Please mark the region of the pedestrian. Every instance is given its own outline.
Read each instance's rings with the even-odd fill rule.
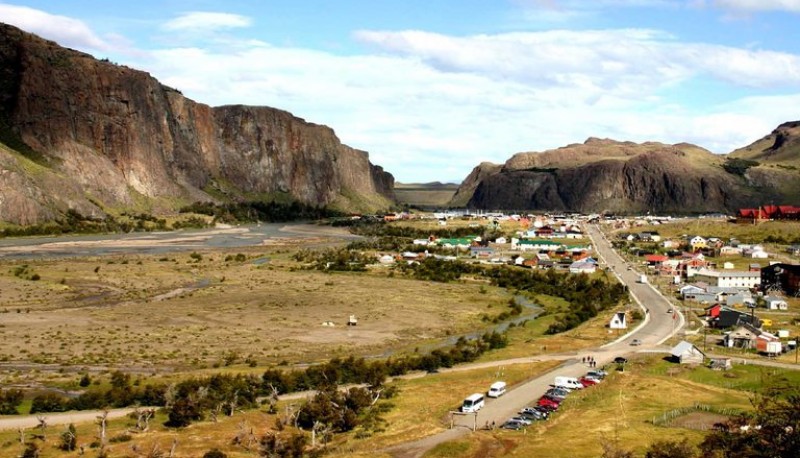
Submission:
[[[492,430],[494,430],[496,428],[496,424],[494,420],[493,419],[491,426],[492,426]]]
[[[582,363],[586,363],[586,357],[584,357],[586,356],[582,357]]]

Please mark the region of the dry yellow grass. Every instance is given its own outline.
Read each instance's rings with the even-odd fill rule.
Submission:
[[[77,365],[173,366],[196,368],[220,362],[231,351],[262,363],[310,361],[351,354],[380,354],[390,348],[406,347],[415,341],[433,339],[482,327],[481,313],[500,313],[508,294],[493,287],[482,293],[479,285],[462,283],[444,284],[389,277],[381,271],[373,274],[335,274],[293,269],[297,264],[284,260],[285,254],[252,249],[246,262],[224,262],[227,252],[204,252],[198,263],[189,254],[41,261],[27,261],[28,271],[41,275],[39,282],[16,277],[12,271],[23,263],[4,262],[0,268],[2,326],[0,330],[0,360]],[[344,326],[350,313],[357,316],[360,324],[354,328]],[[267,256],[271,261],[259,265],[253,260]],[[326,320],[335,323],[334,327],[321,326]]]
[[[559,361],[548,361],[535,363],[510,365],[501,369],[491,368],[436,374],[414,379],[397,381],[397,385],[401,393],[393,400],[394,408],[384,416],[387,423],[385,432],[366,439],[349,439],[345,445],[341,446],[338,452],[331,455],[336,457],[355,456],[375,456],[376,451],[397,444],[415,440],[445,430],[449,422],[448,412],[457,409],[466,396],[481,389],[488,389],[489,385],[499,379],[506,381],[511,389],[516,384],[546,372],[559,365]]]
[[[594,458],[602,454],[601,442],[605,440],[618,440],[621,447],[634,450],[637,456],[641,456],[648,445],[656,440],[681,440],[685,438],[692,444],[698,444],[706,434],[702,431],[675,427],[662,427],[651,424],[653,418],[673,409],[692,406],[696,402],[731,409],[749,409],[750,403],[746,393],[693,382],[681,377],[647,374],[647,366],[636,362],[624,373],[616,373],[599,386],[571,395],[561,410],[550,421],[537,423],[525,431],[480,432],[467,440],[446,444],[426,455],[430,457],[444,456],[448,450],[461,449],[459,456],[469,457],[534,456],[562,456]]]

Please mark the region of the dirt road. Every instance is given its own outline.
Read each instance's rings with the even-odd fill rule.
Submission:
[[[72,411],[74,412],[54,413],[41,414],[48,426],[85,423],[95,421],[102,411]],[[29,415],[25,416],[0,418],[0,430],[16,430],[20,428],[26,429],[30,429],[39,425],[37,415]],[[134,408],[123,408],[119,409],[109,409],[107,419],[114,419],[124,417],[134,411]]]

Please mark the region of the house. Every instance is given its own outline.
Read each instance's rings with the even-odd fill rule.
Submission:
[[[610,329],[627,329],[627,325],[626,314],[625,312],[616,312],[610,321],[608,325]]]
[[[792,245],[788,247],[787,246],[786,251],[787,253],[796,256],[800,256],[800,245]]]
[[[705,354],[693,344],[687,341],[683,341],[672,348],[670,352],[673,358],[680,364],[703,364],[705,358]]]
[[[569,269],[570,273],[578,274],[583,273],[590,274],[596,272],[596,263],[591,262],[583,260],[584,261],[576,261],[570,264]]]
[[[470,246],[470,256],[474,258],[490,258],[496,255],[496,251],[494,248],[490,247],[474,246]]]
[[[731,270],[735,268],[735,266],[733,263],[729,262],[725,262],[724,264],[723,262],[723,269],[727,270]]]
[[[705,288],[693,284],[689,284],[684,286],[679,289],[681,296],[684,300],[688,299],[693,300],[697,294],[705,294],[706,292]]]
[[[661,266],[661,264],[669,259],[667,256],[658,254],[654,254],[650,255],[646,255],[645,260],[649,266],[657,268]]]
[[[560,243],[547,240],[533,240],[512,238],[511,245],[511,250],[528,251],[534,250],[539,251],[543,250],[546,251],[554,251],[563,247]]]
[[[724,287],[734,287],[753,288],[761,284],[761,276],[760,272],[742,271],[718,271],[705,268],[701,268],[693,275],[714,285]]]
[[[724,246],[719,249],[719,252],[720,256],[737,256],[741,255],[743,250],[739,247],[728,246]]]
[[[499,244],[504,244],[508,243],[506,237],[498,237],[495,241],[494,243]]]
[[[711,327],[718,329],[726,329],[748,323],[757,328],[760,328],[762,324],[760,319],[753,314],[750,314],[743,312],[724,306],[720,306],[716,311],[713,307],[708,310],[707,320]]]
[[[781,263],[775,263],[761,269],[761,285],[763,290],[768,291],[774,288],[782,290],[785,295],[793,296],[800,292],[800,265]]]
[[[700,236],[694,236],[689,238],[688,243],[692,250],[695,251],[708,247],[708,241],[704,238]]]
[[[756,338],[760,335],[762,331],[748,323],[745,323],[736,327],[725,335],[723,339],[723,346],[730,348],[737,348],[748,349],[755,348],[756,344]]]
[[[782,298],[774,296],[766,296],[763,298],[767,309],[772,310],[780,310],[784,311],[788,309],[788,303]]]
[[[713,370],[728,370],[732,369],[732,364],[730,358],[712,357],[709,363],[709,368]]]

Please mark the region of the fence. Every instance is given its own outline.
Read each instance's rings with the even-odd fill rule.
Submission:
[[[654,416],[651,422],[654,426],[671,427],[675,419],[694,412],[702,412],[713,413],[730,417],[741,413],[741,411],[736,409],[724,408],[703,404],[695,403],[694,405],[675,409],[665,412],[658,416]],[[704,427],[702,428],[692,428],[695,429],[707,429]]]

